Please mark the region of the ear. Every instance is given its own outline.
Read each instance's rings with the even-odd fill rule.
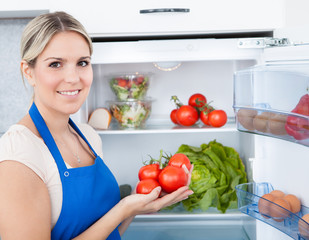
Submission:
[[[30,85],[34,87],[35,85],[35,81],[33,75],[33,68],[24,60],[22,60],[21,63],[21,71],[23,75],[27,80]]]

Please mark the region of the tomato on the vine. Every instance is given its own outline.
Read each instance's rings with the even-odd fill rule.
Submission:
[[[185,126],[191,126],[195,124],[198,120],[199,117],[198,112],[195,108],[189,105],[183,105],[177,110],[176,114],[176,118],[179,124]]]
[[[142,167],[141,167],[138,173],[139,180],[149,179],[153,179],[158,180],[158,177],[161,171],[160,166],[160,165],[155,163],[153,164],[146,165]]]
[[[207,102],[207,100],[205,96],[199,93],[195,93],[197,94],[193,94],[190,98],[189,97],[188,104],[193,107],[200,108],[204,106]]]
[[[178,125],[178,122],[176,117],[176,113],[178,109],[175,109],[171,111],[170,116],[171,121],[175,124]]]
[[[212,110],[208,115],[208,120],[211,126],[216,127],[220,127],[224,125],[227,121],[227,115],[225,111],[223,110]]]
[[[162,171],[159,176],[159,182],[164,192],[170,193],[176,190],[181,187],[186,186],[186,185],[188,181],[188,176],[184,170],[185,169],[177,167],[171,166],[166,166]]]
[[[139,194],[148,194],[155,188],[161,185],[156,180],[152,179],[144,179],[146,180],[142,180],[137,184],[136,191]]]
[[[191,168],[191,164],[190,160],[185,154],[181,153],[177,153],[173,155],[170,159],[168,163],[169,166],[172,166],[181,168],[183,164],[184,164],[189,171]]]
[[[202,111],[200,114],[200,118],[203,123],[204,124],[208,126],[210,126],[209,119],[209,113],[207,112]]]

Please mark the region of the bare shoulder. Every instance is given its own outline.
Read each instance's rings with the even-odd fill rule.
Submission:
[[[23,125],[29,129],[31,131],[37,136],[40,137],[40,135],[31,118],[29,114],[25,115],[18,123],[18,124]]]
[[[49,239],[51,227],[51,209],[48,191],[46,186],[36,173],[23,164],[15,161],[4,161],[0,163],[0,192],[6,197],[0,198],[0,229],[2,230],[1,234],[4,239]],[[19,232],[15,230],[19,228]]]

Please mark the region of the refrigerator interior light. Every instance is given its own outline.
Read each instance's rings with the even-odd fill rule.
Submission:
[[[156,68],[163,71],[171,71],[175,70],[181,66],[181,62],[157,62],[153,63]]]

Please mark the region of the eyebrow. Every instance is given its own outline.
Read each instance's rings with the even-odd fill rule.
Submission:
[[[55,57],[49,57],[45,59],[44,60],[44,61],[53,60],[63,61],[63,58]],[[83,60],[87,59],[91,60],[91,57],[89,56],[83,56],[85,57],[80,57],[79,60]]]

